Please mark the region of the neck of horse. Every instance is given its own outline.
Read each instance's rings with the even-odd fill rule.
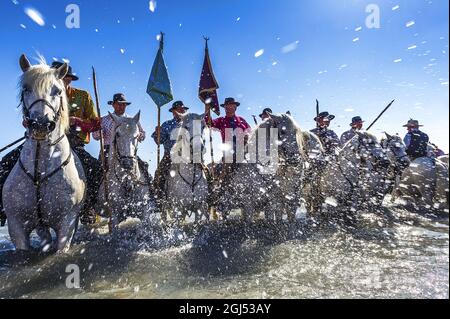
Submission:
[[[26,141],[22,150],[20,159],[24,165],[31,174],[35,174],[37,169],[40,174],[44,174],[57,168],[65,161],[67,160],[71,153],[71,148],[67,138],[65,137],[65,133],[60,126],[58,122],[54,131],[50,133],[47,139],[42,141],[35,140],[30,137]]]

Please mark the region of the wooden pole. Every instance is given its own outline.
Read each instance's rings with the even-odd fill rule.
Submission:
[[[101,127],[101,123],[100,124],[100,155],[102,166],[103,182],[104,186],[105,206],[107,215],[109,220],[108,223],[109,233],[111,234],[113,230],[112,227],[112,217],[111,210],[109,206],[109,195],[108,182],[106,170],[106,160],[104,152],[104,140],[103,131]],[[94,67],[92,67],[93,75],[93,80],[95,97],[97,110],[97,114],[101,122],[101,120],[101,114],[99,100],[97,85],[96,74]]]
[[[161,129],[161,108],[159,105],[157,108],[157,169],[159,168],[160,162],[160,151]]]

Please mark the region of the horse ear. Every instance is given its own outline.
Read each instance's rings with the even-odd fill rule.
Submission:
[[[23,54],[22,54],[20,58],[19,63],[21,68],[24,73],[28,71],[31,67],[32,66],[27,57]]]
[[[141,120],[140,119],[141,112],[139,109],[139,112],[134,116],[133,121],[137,123]]]
[[[386,132],[385,133],[385,134],[388,139],[392,139],[393,136],[389,134]]]
[[[65,63],[59,67],[55,72],[55,76],[59,79],[63,79],[66,75],[68,73],[69,67],[67,63]]]
[[[120,120],[119,117],[116,116],[116,115],[109,112],[108,113],[109,115],[113,121],[116,125],[119,124]]]

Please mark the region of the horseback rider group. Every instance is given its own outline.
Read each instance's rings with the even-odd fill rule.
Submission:
[[[95,140],[100,140],[100,130],[103,130],[104,146],[104,154],[108,155],[113,139],[114,122],[111,116],[98,117],[92,98],[88,92],[72,86],[72,82],[79,80],[70,66],[68,72],[63,79],[70,109],[70,129],[68,136],[72,149],[80,159],[87,178],[87,198],[81,218],[81,222],[85,224],[91,224],[95,222],[96,216],[94,209],[98,195],[98,190],[102,181],[102,168],[100,160],[92,156],[85,150],[85,146],[91,142],[90,133]],[[236,114],[240,103],[229,96],[221,106],[225,109],[225,116],[213,119],[210,114],[210,105],[205,102],[205,112],[204,121],[212,129],[220,132],[223,144],[231,143],[229,150],[233,156],[224,156],[222,162],[216,168],[221,184],[225,182],[237,166],[237,148],[238,140],[243,140],[245,146],[252,129],[245,119]],[[157,197],[161,198],[165,190],[166,181],[171,165],[171,151],[176,141],[171,136],[172,131],[180,127],[182,116],[190,109],[181,101],[176,101],[168,111],[173,114],[173,118],[156,128],[152,136],[155,142],[164,145],[164,155],[158,167],[154,184]],[[311,130],[322,142],[326,155],[332,155],[356,135],[358,131],[362,130],[364,122],[360,116],[354,117],[350,125],[351,129],[342,134],[341,139],[329,126],[336,117],[328,112],[321,112],[313,119],[317,124],[316,128]],[[422,125],[416,120],[411,120],[404,126],[409,130],[404,139],[407,149],[407,153],[413,160],[418,158],[427,156],[429,137],[419,129]],[[0,195],[3,185],[19,158],[22,147],[21,145],[2,158],[0,169]],[[109,103],[114,109],[113,115],[120,117],[127,117],[126,108],[130,104],[122,93],[117,93]],[[148,164],[138,158],[139,166],[146,176],[147,181],[151,180],[148,170]],[[270,108],[265,108],[259,117],[264,121],[270,118],[273,113]],[[139,123],[139,142],[145,141],[146,135],[144,130]],[[2,196],[0,196],[0,220],[3,226],[5,222],[2,203]],[[62,62],[54,62],[51,67],[56,69],[62,66]],[[23,124],[26,128],[28,124],[24,120]]]

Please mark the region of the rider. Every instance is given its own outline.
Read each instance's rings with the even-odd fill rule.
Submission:
[[[327,112],[323,112],[313,119],[317,124],[317,128],[310,131],[317,135],[321,141],[323,145],[326,155],[330,155],[334,153],[335,149],[341,145],[340,141],[336,133],[332,130],[328,129],[330,122],[336,117]]]
[[[404,138],[404,142],[406,146],[406,152],[413,161],[418,158],[427,156],[427,151],[428,147],[429,139],[428,135],[421,131],[418,127],[422,127],[417,120],[410,119],[407,124],[403,126],[407,128],[408,132]]]
[[[268,108],[265,108],[259,116],[263,121],[271,117],[269,116],[274,113],[273,112],[272,109]]]
[[[213,120],[210,116],[210,105],[205,104],[205,121],[208,126],[216,130],[220,131],[223,144],[231,144],[232,156],[233,154],[232,163],[226,163],[226,155],[222,159],[222,164],[217,165],[215,168],[215,175],[220,177],[219,185],[226,185],[233,172],[237,167],[238,161],[236,156],[237,150],[237,143],[238,137],[243,137],[238,135],[243,134],[244,147],[247,144],[248,138],[251,132],[251,128],[244,118],[236,115],[237,108],[241,105],[234,98],[230,97],[225,99],[225,102],[221,105],[225,110],[225,116]],[[227,131],[232,133],[232,141],[230,141],[228,136]]]
[[[70,129],[68,135],[69,141],[73,151],[79,157],[85,173],[87,181],[86,201],[85,208],[80,219],[83,224],[91,224],[95,222],[96,215],[94,209],[97,198],[97,194],[101,181],[101,165],[99,161],[93,157],[85,150],[85,146],[90,143],[90,133],[93,127],[98,127],[99,123],[99,119],[96,112],[93,101],[90,95],[87,91],[72,87],[72,81],[77,81],[79,78],[72,73],[72,69],[69,65],[69,71],[63,80],[65,87],[69,105],[70,125]],[[58,62],[53,62],[51,68],[58,68],[64,63]]]
[[[236,157],[237,139],[239,132],[235,129],[240,129],[244,135],[244,143],[246,143],[249,136],[251,132],[251,128],[244,118],[237,116],[236,113],[237,109],[241,104],[234,99],[230,97],[225,99],[225,102],[221,105],[225,110],[226,116],[215,119],[211,119],[209,110],[211,105],[205,104],[205,120],[206,124],[216,130],[221,132],[222,141],[224,144],[232,141],[227,141],[227,129],[232,131],[232,136],[233,164],[236,164]]]
[[[171,157],[170,153],[176,141],[173,139],[171,139],[171,134],[174,129],[180,128],[181,119],[181,115],[185,114],[190,108],[186,107],[182,101],[175,101],[169,111],[173,114],[173,118],[163,123],[160,128],[156,126],[155,132],[151,135],[157,145],[158,143],[158,129],[160,132],[160,138],[159,145],[164,145],[164,155],[158,166],[158,170],[155,175],[159,177],[155,179],[155,188],[159,195],[163,194],[165,190],[167,176],[169,173],[171,165]]]
[[[101,128],[103,135],[104,142],[104,146],[105,164],[107,170],[108,164],[108,157],[110,146],[113,140],[112,132],[114,129],[114,123],[110,115],[106,115],[101,118]],[[119,117],[123,116],[128,117],[128,116],[125,112],[127,106],[131,105],[131,102],[127,102],[125,95],[121,93],[118,93],[113,96],[113,100],[107,103],[112,106],[114,110],[113,114]],[[148,164],[137,157],[140,169],[144,172],[147,181],[149,181],[148,168]],[[140,123],[138,123],[139,133],[138,141],[143,142],[146,137],[146,133],[143,129]],[[98,131],[93,132],[92,136],[95,140],[99,141],[101,136],[100,134],[100,130],[96,130]]]
[[[342,134],[340,139],[341,145],[345,144],[354,137],[357,133],[357,132],[362,130],[364,122],[360,116],[352,117],[352,121],[350,125],[351,129],[347,131]]]

